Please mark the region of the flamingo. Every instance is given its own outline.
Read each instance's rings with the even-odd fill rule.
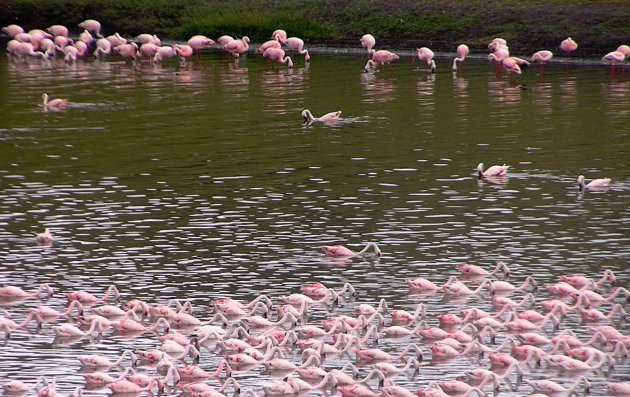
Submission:
[[[8,286],[0,287],[0,297],[7,298],[23,299],[31,297],[38,297],[41,292],[45,290],[49,298],[53,295],[53,289],[47,284],[41,284],[36,290],[32,292],[28,292],[19,287],[15,286]]]
[[[263,58],[264,57],[270,60],[275,60],[282,64],[287,64],[288,69],[293,68],[293,62],[289,56],[285,56],[285,51],[280,48],[271,47],[266,49],[263,54]]]
[[[435,73],[436,69],[435,61],[433,59],[434,55],[433,51],[426,47],[422,47],[420,48],[416,48],[415,52],[417,56],[412,59],[415,61],[416,57],[421,61],[426,62],[430,69],[431,73]],[[454,63],[455,66],[455,60]]]
[[[430,292],[437,291],[442,291],[445,286],[457,280],[457,276],[450,276],[448,280],[445,284],[440,287],[431,281],[426,279],[422,277],[418,277],[414,279],[406,279],[405,281],[409,288],[413,291],[426,291]]]
[[[143,33],[136,36],[135,40],[141,44],[151,43],[157,45],[157,46],[161,46],[161,40],[154,34]]]
[[[249,37],[245,36],[239,40],[234,40],[227,43],[223,46],[223,49],[232,54],[236,58],[237,58],[248,50],[250,41]]]
[[[621,51],[612,51],[603,56],[601,60],[610,64],[611,66],[611,73],[614,73],[615,66],[623,64],[624,61],[626,57],[625,53]]]
[[[324,245],[320,248],[322,248],[326,256],[341,257],[350,257],[364,254],[372,247],[376,256],[379,257],[381,256],[381,251],[377,244],[373,242],[369,242],[361,251],[355,252],[341,245],[337,245],[331,246]]]
[[[101,27],[101,23],[93,19],[87,19],[78,24],[79,27],[88,31],[95,34],[99,38],[103,37],[100,33]]]
[[[585,179],[583,175],[579,175],[577,179],[578,187],[580,191],[587,189],[598,189],[607,188],[611,182],[611,178],[601,178],[595,179],[591,181],[587,184],[585,184]]]
[[[419,303],[416,308],[416,309],[413,313],[403,310],[398,309],[394,310],[389,310],[389,313],[392,318],[392,321],[403,322],[407,322],[415,320],[419,318],[423,320],[426,316],[426,308],[424,303]]]
[[[304,124],[308,124],[309,125],[315,123],[333,124],[339,121],[342,112],[340,111],[333,112],[327,113],[322,116],[315,118],[308,108],[302,111],[302,116]],[[357,254],[344,255],[329,255],[330,256],[352,256]],[[324,248],[327,255],[328,255],[328,251]],[[323,248],[328,246],[322,246]]]
[[[265,51],[270,48],[281,48],[281,44],[278,40],[274,39],[265,42],[260,45],[256,52],[257,52],[264,55]]]
[[[31,311],[24,321],[17,323],[9,318],[8,314],[4,317],[0,317],[0,332],[4,331],[7,338],[13,330],[22,328],[27,327],[30,322],[34,320],[38,323],[37,327],[40,328],[42,321],[41,317],[35,312]]]
[[[609,269],[605,269],[600,280],[595,282],[591,279],[583,275],[576,274],[570,275],[562,275],[558,276],[558,279],[563,282],[565,282],[577,288],[582,288],[591,285],[592,282],[596,286],[594,287],[599,288],[607,281],[614,285],[616,278],[613,272]]]
[[[505,276],[509,277],[510,271],[506,264],[504,262],[498,261],[497,265],[493,271],[488,271],[476,265],[467,263],[462,263],[457,265],[457,269],[464,275],[477,276],[487,276],[494,275],[503,270]],[[490,169],[486,171],[487,173]],[[481,168],[483,169],[483,165]]]
[[[114,367],[120,365],[124,361],[127,356],[129,356],[133,365],[137,361],[137,357],[132,350],[125,350],[115,361],[111,361],[108,357],[105,356],[92,354],[88,355],[78,355],[77,357],[82,367],[87,368],[94,368],[105,367],[109,368]]]
[[[87,385],[105,385],[113,383],[124,379],[135,370],[131,367],[127,367],[116,379],[112,376],[105,372],[96,371],[82,374]]]
[[[106,37],[108,41],[110,41],[112,47],[115,47],[122,44],[126,44],[127,40],[124,38],[118,33],[113,33],[115,34]]]
[[[122,57],[126,59],[132,59],[132,62],[134,62],[138,56],[138,45],[134,42],[128,43],[118,45],[114,47],[114,52],[116,52]]]
[[[604,386],[607,391],[611,394],[617,396],[630,396],[630,383],[626,382],[610,382]]]
[[[98,321],[93,321],[88,331],[84,331],[72,324],[66,323],[59,325],[52,326],[53,331],[57,337],[62,338],[70,338],[88,336],[95,332],[98,334],[102,334],[103,330],[103,325]]]
[[[164,388],[156,378],[152,378],[150,382],[146,387],[142,387],[125,379],[120,380],[116,382],[108,384],[107,387],[115,394],[138,394],[142,392],[152,390],[156,385],[160,391]]]
[[[548,379],[536,380],[526,380],[524,381],[533,388],[535,392],[541,392],[546,394],[553,393],[567,393],[567,395],[571,395],[579,386],[582,382],[584,385],[586,395],[589,390],[590,386],[590,382],[584,377],[580,377],[568,388],[561,385],[554,381]]]
[[[291,37],[286,39],[285,45],[287,46],[289,50],[293,50],[297,52],[298,54],[303,55],[304,55],[304,61],[308,63],[310,60],[310,56],[308,50],[304,49],[304,41],[301,39],[297,37]]]
[[[195,35],[188,39],[187,43],[191,48],[197,52],[198,60],[200,57],[200,52],[203,48],[216,45],[215,41],[203,35]]]
[[[112,294],[115,299],[119,299],[120,295],[115,285],[111,285],[106,292],[102,298],[98,298],[90,293],[82,290],[69,292],[65,294],[68,302],[77,301],[81,302],[83,304],[92,304],[101,301],[105,302]]]
[[[569,55],[577,50],[578,46],[578,44],[570,37],[568,37],[562,41],[559,46],[559,47],[565,54]]]
[[[361,46],[367,49],[368,56],[371,56],[375,51],[372,49],[375,45],[375,41],[376,41],[373,35],[369,34],[366,34],[362,36],[360,40]]]
[[[281,29],[277,29],[272,33],[271,38],[280,41],[281,43],[285,43],[287,39],[287,32]]]
[[[624,57],[629,58],[630,56],[630,46],[623,44],[625,45],[621,45],[615,50],[621,52],[626,56]]]
[[[38,388],[42,384],[46,383],[46,379],[44,376],[40,376],[35,384],[31,386],[23,382],[18,380],[8,381],[2,385],[2,389],[4,394],[18,394],[30,391]]]
[[[62,25],[52,25],[47,28],[47,31],[53,36],[61,36],[68,37],[69,33],[68,28]]]
[[[531,58],[531,61],[539,64],[540,75],[541,73],[541,76],[544,70],[544,65],[550,61],[553,57],[553,53],[551,51],[545,50],[541,50],[534,53]]]
[[[372,59],[368,60],[367,64],[365,65],[364,70],[366,73],[372,68],[378,67],[380,65],[390,64],[394,61],[399,59],[399,56],[396,54],[386,50],[377,50],[372,55]]]
[[[452,67],[453,71],[457,71],[457,62],[463,62],[468,54],[469,54],[469,47],[465,44],[460,44],[457,48],[457,57],[454,58]]]
[[[488,49],[493,52],[495,52],[497,48],[506,47],[507,47],[507,42],[505,39],[501,38],[494,38],[490,43],[488,46]]]
[[[93,54],[94,58],[99,58],[103,56],[109,55],[111,52],[112,45],[110,41],[108,39],[104,38],[99,38],[96,42],[96,48]]]
[[[2,28],[3,33],[4,32],[10,37],[14,38],[17,34],[22,33],[24,33],[24,29],[18,25],[14,24],[11,24]]]
[[[498,165],[494,165],[483,171],[484,165],[483,163],[479,163],[476,169],[479,179],[486,177],[505,176],[507,173],[509,166],[504,164],[500,166]]]
[[[501,62],[503,69],[510,74],[522,75],[522,72],[520,63],[518,59],[514,57],[506,57]]]
[[[153,63],[158,63],[162,62],[164,58],[170,58],[176,56],[176,53],[173,47],[169,46],[161,46],[159,47],[158,47],[156,52],[153,58]]]

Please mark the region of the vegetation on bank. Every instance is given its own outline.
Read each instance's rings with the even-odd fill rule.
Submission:
[[[248,36],[256,43],[267,40],[273,30],[280,28],[313,44],[345,46],[358,46],[358,37],[368,32],[376,36],[378,47],[406,48],[428,46],[437,51],[452,51],[460,42],[465,42],[474,50],[483,50],[494,36],[508,39],[511,47],[522,53],[543,49],[557,50],[558,43],[567,36],[573,37],[579,44],[579,55],[584,56],[598,56],[630,41],[630,1],[555,0],[551,1],[527,0],[480,1],[440,0],[400,0],[395,2],[380,0],[242,0],[223,1],[213,0],[0,0],[0,26],[16,23],[28,29],[62,23],[78,32],[77,23],[88,18],[98,19],[103,25],[105,34],[117,32],[131,36],[141,33],[154,33],[166,38],[185,39],[198,33],[215,38],[221,35]]]

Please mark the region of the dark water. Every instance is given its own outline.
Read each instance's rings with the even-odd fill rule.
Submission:
[[[362,73],[365,58],[317,55],[307,69],[299,58],[293,71],[268,65],[261,57],[250,56],[237,64],[213,52],[180,68],[175,60],[156,67],[144,63],[135,68],[118,59],[79,62],[75,64],[0,61],[0,285],[15,285],[29,290],[46,281],[57,291],[47,305],[61,309],[66,303],[62,293],[82,289],[100,295],[114,282],[125,299],[136,298],[162,304],[173,298],[189,299],[200,317],[211,318],[202,308],[213,297],[228,296],[249,301],[263,292],[279,303],[279,296],[299,292],[300,284],[317,281],[336,288],[351,281],[359,295],[334,310],[349,315],[357,303],[375,303],[386,297],[391,307],[412,310],[419,301],[427,304],[429,325],[437,326],[436,313],[456,312],[473,304],[489,311],[489,295],[452,300],[440,293],[428,296],[410,294],[404,280],[421,276],[439,283],[456,273],[455,264],[466,261],[491,269],[499,259],[509,264],[516,285],[532,274],[541,285],[553,282],[559,274],[581,273],[596,278],[607,268],[617,274],[617,285],[628,288],[630,247],[630,77],[599,66],[548,65],[543,74],[532,67],[519,77],[504,75],[486,61],[471,61],[454,76],[448,59],[438,60],[438,74],[431,75],[404,60],[395,64],[393,72]],[[33,379],[38,375],[55,376],[63,394],[83,383],[75,355],[98,352],[113,358],[127,348],[151,348],[159,345],[152,334],[129,339],[107,333],[98,341],[83,340],[66,346],[56,343],[49,324],[35,334],[18,331],[0,348],[0,381]],[[398,376],[395,382],[413,391],[435,379],[452,379],[473,367],[488,367],[488,360],[470,356],[443,362],[426,361],[415,379]],[[370,240],[378,243],[384,254],[379,260],[369,256],[341,260],[324,257],[321,244],[343,244],[358,251]],[[627,359],[613,368],[586,373],[593,384],[590,395],[606,395],[605,381],[630,381]],[[300,112],[308,107],[316,116],[341,109],[345,118],[339,124],[302,126]],[[477,180],[474,170],[478,163],[511,165],[508,177],[498,181]],[[543,366],[526,369],[526,379],[551,378],[568,386],[574,376]],[[609,176],[613,183],[608,190],[579,192],[575,180],[580,173],[590,179]],[[259,369],[234,373],[240,382],[257,390],[273,378]],[[70,99],[70,108],[63,112],[43,112],[41,93]],[[574,312],[559,327],[574,328],[584,341],[592,333]],[[19,320],[39,301],[28,300],[5,306]],[[56,239],[52,247],[36,246],[33,235],[49,227]],[[200,366],[213,371],[221,357],[204,349]],[[410,339],[380,341],[383,350],[399,351]],[[326,369],[342,367],[352,356],[327,359]],[[522,396],[532,391],[525,383],[517,391],[502,390],[501,395]],[[321,307],[309,319],[313,324],[330,315]],[[543,288],[536,296],[539,301],[549,296]],[[618,325],[627,336],[630,327],[624,323]],[[612,302],[598,307],[608,313]],[[300,352],[290,351],[297,363]]]

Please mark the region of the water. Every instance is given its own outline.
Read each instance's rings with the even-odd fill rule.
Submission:
[[[362,74],[365,58],[317,55],[308,68],[299,58],[293,71],[275,67],[252,55],[237,63],[213,52],[180,68],[174,60],[159,66],[144,64],[134,68],[118,59],[63,64],[21,63],[0,58],[0,256],[0,285],[15,285],[30,290],[47,281],[57,292],[46,304],[59,309],[67,304],[62,293],[82,289],[100,296],[114,282],[125,299],[136,298],[163,304],[172,298],[189,299],[202,319],[212,316],[201,309],[214,297],[227,296],[248,301],[263,292],[279,303],[280,296],[298,292],[300,284],[318,281],[335,288],[351,281],[359,294],[333,310],[348,315],[357,303],[375,303],[385,297],[392,308],[412,310],[420,302],[427,304],[429,325],[437,326],[436,313],[453,312],[474,305],[490,311],[488,292],[469,299],[449,299],[441,293],[426,296],[410,293],[404,279],[421,276],[440,284],[457,272],[454,265],[466,261],[491,269],[499,259],[509,264],[514,285],[533,275],[541,287],[556,280],[557,275],[580,273],[596,278],[607,268],[617,275],[617,286],[629,287],[630,185],[627,172],[630,158],[630,77],[600,66],[548,65],[543,74],[532,67],[519,77],[505,75],[487,61],[471,60],[452,75],[449,59],[439,59],[436,76],[402,59],[391,70]],[[125,349],[148,349],[159,345],[152,333],[129,339],[106,332],[103,338],[60,345],[47,323],[40,332],[15,331],[0,350],[0,381],[34,379],[37,375],[55,376],[63,394],[83,384],[76,354],[101,353],[113,359]],[[429,341],[422,342],[426,360],[416,378],[396,377],[396,382],[414,392],[432,380],[451,379],[474,367],[488,367],[488,359],[470,356],[444,361],[430,360]],[[384,255],[332,260],[321,253],[321,244],[343,244],[358,252],[368,241],[377,241]],[[613,368],[586,373],[593,384],[590,395],[605,395],[605,381],[629,381],[627,359]],[[308,107],[316,116],[341,109],[345,120],[336,125],[301,125],[300,112]],[[473,169],[479,164],[510,164],[508,177],[499,181],[478,180]],[[277,378],[258,369],[234,372],[238,381],[260,393],[262,385]],[[526,368],[526,379],[550,378],[568,386],[575,376],[544,366]],[[578,175],[613,178],[608,190],[579,192],[575,182]],[[41,93],[70,98],[70,108],[63,112],[43,112]],[[583,341],[592,333],[574,312],[559,327],[575,329]],[[18,320],[41,301],[25,300],[4,305]],[[394,353],[418,337],[380,340],[380,348]],[[36,246],[33,235],[49,227],[57,239],[52,247]],[[203,349],[200,366],[213,371],[221,358],[214,350]],[[330,316],[325,307],[312,309],[309,324]],[[352,356],[327,358],[326,369],[339,368]],[[501,395],[519,396],[532,391],[523,383],[516,391],[502,387]],[[539,301],[550,296],[542,287],[535,295]],[[299,352],[294,348],[286,353],[299,363]],[[617,325],[627,335],[630,327],[624,323]],[[598,306],[606,314],[613,303]],[[89,394],[108,394],[107,388]]]

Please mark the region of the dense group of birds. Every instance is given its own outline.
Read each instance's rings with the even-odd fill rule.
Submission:
[[[128,40],[116,32],[106,37],[101,34],[101,24],[96,20],[88,19],[77,25],[83,30],[76,40],[69,37],[70,30],[64,25],[52,25],[45,30],[35,29],[25,32],[21,26],[13,24],[3,27],[2,31],[11,38],[7,45],[6,51],[12,57],[19,59],[37,58],[47,60],[61,56],[69,63],[91,56],[99,58],[115,55],[135,63],[143,60],[153,63],[160,63],[170,57],[180,57],[180,65],[186,65],[187,59],[206,48],[218,48],[237,58],[250,51],[250,39],[246,36],[239,38],[226,35],[219,37],[216,41],[202,35],[194,35],[187,42],[164,46],[161,39],[154,34],[145,33]],[[310,63],[310,55],[302,39],[298,37],[288,37],[286,31],[279,29],[272,33],[271,39],[261,44],[255,52],[268,59],[293,69],[294,61],[286,51],[304,56],[304,63]],[[487,58],[509,73],[519,75],[531,62],[539,64],[541,68],[553,58],[553,52],[549,50],[538,51],[532,55],[530,61],[511,55],[506,40],[501,38],[494,38],[488,46],[490,53]],[[377,67],[389,65],[400,58],[399,54],[386,50],[375,50],[376,40],[372,34],[365,34],[360,39],[361,46],[366,48],[369,59],[364,68],[364,72],[373,72]],[[630,57],[630,46],[623,44],[602,57],[602,61],[610,63],[613,69],[622,65],[626,59]],[[427,47],[415,48],[413,61],[418,60],[427,64],[431,73],[436,73],[435,53]],[[469,47],[465,44],[460,44],[456,50],[457,55],[452,61],[452,70],[456,73],[459,63],[464,62],[469,53]],[[51,110],[65,109],[68,105],[68,100],[61,98],[50,100],[45,95],[43,102],[44,108]],[[577,50],[578,44],[569,36],[559,44],[559,49],[565,54],[570,55]]]
[[[552,283],[542,286],[530,275],[520,285],[507,280],[513,275],[506,264],[499,262],[493,271],[466,262],[456,266],[458,272],[441,285],[422,277],[405,280],[411,294],[444,294],[446,299],[468,299],[481,294],[489,294],[490,308],[466,304],[462,310],[440,313],[422,302],[412,311],[395,309],[383,298],[377,306],[358,302],[363,294],[348,283],[338,290],[316,282],[301,285],[300,292],[272,298],[262,294],[246,304],[229,297],[213,298],[207,307],[193,307],[190,301],[173,300],[159,304],[134,299],[122,300],[118,289],[112,284],[101,298],[83,290],[65,291],[66,307],[26,304],[32,299],[47,299],[57,293],[46,283],[30,293],[18,286],[0,286],[0,299],[23,311],[5,311],[0,318],[0,330],[9,341],[12,334],[26,330],[35,321],[36,332],[54,335],[54,343],[66,345],[83,343],[95,336],[106,337],[110,332],[131,337],[153,335],[154,348],[126,350],[117,358],[94,353],[74,356],[81,368],[85,384],[74,391],[76,396],[84,390],[109,389],[114,394],[136,394],[155,391],[202,397],[220,397],[231,391],[235,395],[258,396],[259,390],[240,386],[238,380],[258,376],[257,369],[265,368],[274,379],[260,386],[265,395],[289,395],[308,391],[335,390],[345,397],[393,397],[471,395],[485,396],[488,391],[508,390],[535,396],[588,393],[593,386],[588,374],[606,369],[614,380],[615,365],[627,361],[630,338],[624,331],[629,290],[615,286],[616,276],[610,269],[594,279],[580,274],[560,276]],[[477,365],[466,371],[417,385],[415,391],[401,385],[399,379],[407,377],[406,385],[428,368],[446,366],[457,357],[467,357]],[[36,392],[39,397],[61,396],[56,379],[7,379],[2,386],[5,394]],[[322,246],[324,255],[347,257],[361,255],[382,255],[376,243],[370,243],[359,253],[342,246]],[[598,386],[611,395],[630,395],[630,383],[614,381]],[[547,367],[546,371],[567,374],[575,380],[562,382],[530,376],[539,367]],[[378,347],[384,338],[404,338],[401,351]],[[52,235],[37,235],[38,244],[53,244]],[[578,330],[573,324],[577,318],[584,325]],[[25,315],[23,322],[14,320]]]

